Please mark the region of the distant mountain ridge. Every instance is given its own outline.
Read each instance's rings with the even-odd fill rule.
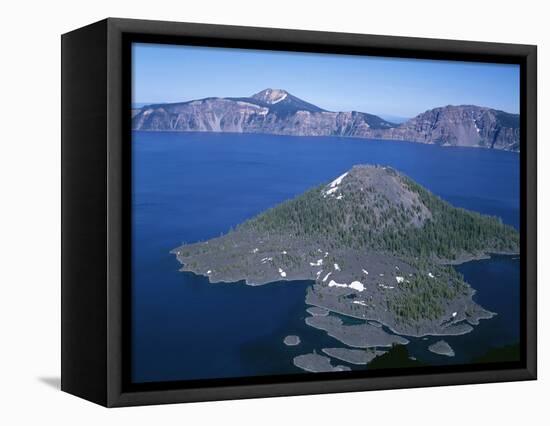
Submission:
[[[339,112],[328,111],[301,99],[284,90],[267,88],[249,97],[235,98],[220,98],[212,97],[184,102],[147,105],[132,111],[132,126],[133,130],[158,131],[188,131],[258,133],[303,136],[338,136],[377,139],[400,140],[448,146],[480,147],[519,151],[519,115],[473,105],[447,106],[431,109],[401,124],[392,123],[372,114],[357,111]]]

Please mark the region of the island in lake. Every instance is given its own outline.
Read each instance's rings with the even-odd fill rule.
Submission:
[[[201,242],[183,245],[172,250],[182,265],[181,270],[208,277],[210,283],[232,283],[244,281],[252,287],[280,281],[312,280],[305,296],[306,324],[323,331],[342,343],[347,348],[318,348],[324,354],[356,364],[366,364],[396,345],[406,345],[411,337],[457,335],[469,333],[482,320],[491,318],[496,314],[485,309],[473,300],[474,291],[452,265],[497,254],[514,254],[519,252],[519,235],[513,227],[503,224],[500,219],[454,207],[393,168],[371,165],[356,165],[332,181],[311,189],[293,199],[284,202],[244,222],[220,237]],[[343,371],[339,366],[333,367],[325,356],[315,353],[296,356],[293,364],[307,371]]]

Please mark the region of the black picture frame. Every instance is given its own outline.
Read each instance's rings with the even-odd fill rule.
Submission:
[[[62,363],[62,390],[107,407],[340,392],[510,381],[536,379],[537,203],[536,187],[537,115],[537,46],[525,45],[383,36],[137,20],[110,18],[62,35]],[[512,364],[489,364],[430,369],[396,369],[363,375],[352,372],[146,384],[129,383],[129,314],[131,228],[130,213],[131,132],[130,125],[130,46],[131,42],[146,42],[275,50],[520,64],[520,130],[521,202],[520,225],[521,253],[520,259],[522,316],[521,321],[521,362]]]

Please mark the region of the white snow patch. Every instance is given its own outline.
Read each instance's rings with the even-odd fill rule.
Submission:
[[[386,285],[382,284],[379,284],[379,287],[386,289],[395,289],[393,288],[395,287]]]
[[[340,195],[336,197],[337,200],[341,200],[343,197],[343,195]]]
[[[428,276],[431,278],[435,278],[433,274],[430,272],[429,271]]]
[[[240,106],[250,107],[256,109],[262,109],[264,108],[258,105],[247,102],[241,101],[237,101],[237,104]]]
[[[381,273],[378,275],[382,277],[385,275],[382,273]]]
[[[398,284],[401,283],[405,282],[404,281],[404,277],[400,276],[396,276],[395,278]]]
[[[284,100],[285,98],[286,100],[287,94],[288,93],[284,93],[281,97],[271,102],[271,104],[275,104],[280,102]]]
[[[323,259],[319,259],[319,260],[316,261],[318,262],[310,262],[310,265],[313,266],[321,266],[323,263]]]
[[[354,281],[350,284],[349,285],[345,283],[338,283],[333,280],[331,280],[327,286],[331,287],[352,288],[353,289],[360,292],[364,291],[365,289],[364,285],[358,281]],[[324,278],[326,279],[330,273]]]
[[[322,281],[325,282],[332,273],[333,272],[329,272],[323,279]]]
[[[364,285],[360,282],[358,281],[354,281],[348,286],[351,288],[360,292],[364,291],[365,289]]]
[[[334,263],[334,268],[336,271],[340,271],[341,270],[338,264],[336,263]]]
[[[337,178],[328,185],[332,188],[333,188],[341,184],[342,180],[347,176],[348,172],[346,172]]]
[[[287,254],[287,251],[282,251],[282,254],[285,255]]]
[[[286,272],[284,271],[280,268],[279,267],[278,271],[281,276],[282,277],[286,277]]]
[[[333,280],[331,280],[328,285],[330,286],[328,287],[340,287],[347,288],[348,286],[347,284],[343,283],[338,283]]]
[[[338,188],[344,178],[347,176],[348,172],[346,172],[334,180],[329,184],[327,186],[331,189],[326,190],[323,194],[324,197],[335,193],[339,188]]]
[[[211,274],[212,272],[213,271],[209,270],[208,269],[207,274]]]
[[[252,251],[254,253],[256,253],[260,250],[258,248],[254,248]]]
[[[369,274],[367,270],[363,269],[362,268],[362,272],[367,275]]]
[[[321,270],[317,272],[316,274],[317,280],[322,272],[322,270]]]
[[[452,315],[453,318],[457,316],[457,312],[453,312]]]
[[[367,306],[368,305],[364,302],[366,301],[360,300],[356,300],[352,302],[355,304],[358,304],[363,306]]]

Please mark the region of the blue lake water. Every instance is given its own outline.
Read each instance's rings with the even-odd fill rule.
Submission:
[[[133,186],[132,381],[137,382],[161,381],[300,373],[291,361],[295,355],[329,346],[343,346],[322,332],[305,326],[304,294],[309,282],[276,283],[255,287],[238,284],[210,284],[206,278],[178,271],[180,265],[169,251],[184,242],[188,243],[215,237],[247,219],[318,184],[330,181],[356,164],[383,164],[396,168],[454,205],[501,217],[503,221],[517,228],[519,224],[519,154],[509,152],[462,148],[445,148],[422,144],[329,137],[300,137],[237,134],[133,132]],[[439,357],[424,350],[431,341],[415,340],[408,346],[411,354],[430,363],[463,363],[491,348],[519,342],[519,263],[518,258],[500,256],[462,265],[457,268],[478,292],[475,297],[479,304],[499,314],[464,336],[445,338],[455,350],[456,358]],[[304,343],[290,349],[281,342],[287,334],[299,334]]]

